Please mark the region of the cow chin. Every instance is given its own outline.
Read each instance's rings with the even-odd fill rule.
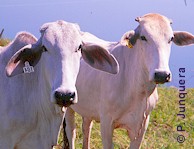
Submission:
[[[77,92],[75,91],[63,91],[58,90],[54,91],[54,92],[52,96],[52,101],[56,104],[61,107],[68,107],[73,104],[77,103]]]

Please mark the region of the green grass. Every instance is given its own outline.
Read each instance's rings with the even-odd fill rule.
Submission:
[[[159,100],[154,110],[152,111],[149,124],[148,129],[144,138],[141,149],[194,149],[194,89],[187,89],[187,95],[185,99],[186,101],[185,103],[186,111],[185,113],[186,117],[184,120],[177,117],[177,113],[179,112],[179,91],[174,88],[159,88],[158,90],[159,96]],[[125,130],[121,129],[116,129],[114,132],[113,142],[114,140],[114,149],[125,149],[129,147],[130,141]],[[91,149],[102,149],[102,143],[100,133],[100,128],[99,123],[94,122],[91,138]],[[81,129],[82,121],[80,116],[76,115],[77,136],[76,137],[76,149],[82,149],[82,134]],[[181,144],[177,142],[177,136],[180,134],[184,135],[186,139],[184,143]],[[181,124],[184,126],[185,132],[177,132],[177,126]],[[185,123],[185,125],[182,124]]]
[[[1,38],[0,41],[0,46],[5,46],[11,41],[9,39]]]

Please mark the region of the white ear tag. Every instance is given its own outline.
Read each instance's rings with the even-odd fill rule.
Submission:
[[[34,72],[34,67],[32,65],[31,67],[28,61],[27,62],[26,60],[25,65],[23,68],[24,73],[30,73]]]

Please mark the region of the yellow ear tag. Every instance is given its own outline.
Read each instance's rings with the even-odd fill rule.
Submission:
[[[129,40],[126,40],[126,46],[129,48],[133,48],[133,46]]]

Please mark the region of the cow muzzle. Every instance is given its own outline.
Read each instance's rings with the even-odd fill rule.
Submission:
[[[167,82],[170,82],[171,80],[171,73],[166,71],[156,71],[154,74],[154,82],[157,84],[163,84]]]
[[[56,103],[57,104],[62,107],[65,106],[63,107],[67,107],[75,103],[76,103],[76,93],[74,92],[67,92],[55,91],[54,95]]]

